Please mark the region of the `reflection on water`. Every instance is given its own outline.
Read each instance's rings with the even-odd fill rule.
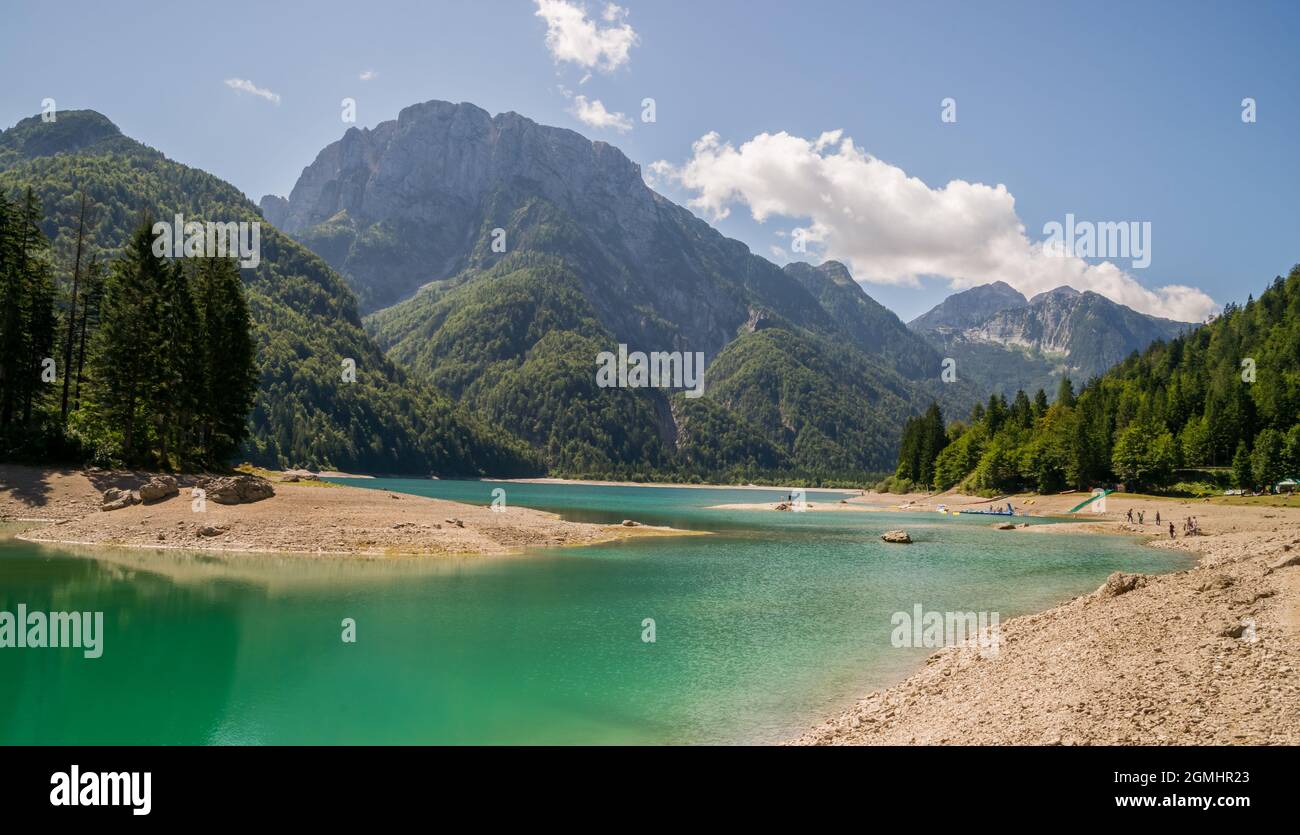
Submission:
[[[1183,567],[1187,558],[1114,537],[996,534],[985,520],[893,513],[783,513],[709,510],[710,505],[783,499],[779,492],[506,484],[508,504],[541,508],[586,521],[638,521],[719,532],[714,536],[632,541],[503,557],[347,559],[64,548],[0,541],[0,609],[104,610],[104,656],[93,661],[72,650],[0,649],[0,743],[400,743],[727,742],[783,739],[872,688],[906,675],[927,651],[889,647],[890,615],[919,603],[939,611],[998,610],[1004,619],[1095,588],[1111,570],[1160,571]],[[361,486],[487,503],[497,482],[377,480]],[[890,527],[908,527],[917,543],[887,547],[877,537]],[[341,641],[343,618],[356,619],[357,643]],[[656,620],[656,643],[641,641],[643,619]]]

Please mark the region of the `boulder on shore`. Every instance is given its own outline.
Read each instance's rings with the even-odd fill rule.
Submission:
[[[140,503],[141,497],[139,493],[122,488],[110,488],[104,492],[102,498],[101,511],[113,511],[125,508]]]
[[[1098,590],[1097,594],[1103,597],[1116,597],[1142,587],[1146,585],[1149,579],[1147,575],[1133,573],[1131,574],[1117,571],[1112,573]]]
[[[274,489],[269,481],[257,476],[241,474],[240,475],[203,479],[197,486],[204,491],[207,498],[219,504],[229,505],[255,502],[274,496]]]
[[[890,543],[907,544],[911,544],[913,541],[909,534],[904,530],[890,530],[881,535],[881,539],[886,542]]]
[[[146,503],[161,501],[179,494],[179,489],[175,478],[169,475],[160,475],[152,478],[140,488],[139,493],[141,500]]]

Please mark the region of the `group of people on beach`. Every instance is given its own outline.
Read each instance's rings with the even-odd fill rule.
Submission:
[[[1183,537],[1200,534],[1199,525],[1196,517],[1190,516],[1185,518],[1183,525]],[[1139,510],[1136,515],[1137,525],[1145,525],[1145,511]],[[1169,536],[1172,540],[1176,538],[1174,523],[1171,519],[1168,523]],[[1127,512],[1127,520],[1130,525],[1135,521],[1134,510],[1130,508]],[[1155,516],[1155,524],[1160,525],[1162,521],[1160,513],[1157,509]]]

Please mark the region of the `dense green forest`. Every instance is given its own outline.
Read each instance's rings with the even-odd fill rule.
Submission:
[[[31,117],[0,134],[0,193],[17,194],[30,188],[46,213],[37,224],[51,244],[45,261],[55,315],[68,308],[78,247],[81,194],[91,206],[82,236],[82,272],[116,259],[144,213],[167,221],[180,212],[186,219],[261,222],[261,264],[240,270],[253,327],[258,378],[248,435],[235,456],[273,467],[299,466],[377,472],[459,475],[540,473],[542,461],[518,439],[477,419],[426,383],[410,378],[380,352],[362,329],[354,297],[342,279],[318,257],[274,228],[236,188],[211,175],[169,160],[160,153],[122,135],[108,119],[92,111],[61,111],[53,124]],[[346,358],[355,361],[355,381],[345,380],[341,365]],[[26,391],[15,390],[16,403],[25,407]],[[22,316],[43,315],[39,305]]]
[[[595,357],[620,341],[600,321],[569,259],[534,251],[521,251],[502,258],[495,266],[425,288],[411,300],[367,317],[367,325],[391,358],[533,446],[554,475],[686,481],[712,480],[822,484],[867,484],[893,462],[898,429],[914,402],[914,385],[864,354],[768,314],[728,344],[707,368],[703,397],[695,400],[669,390],[598,388],[595,379]]]
[[[946,425],[937,407],[905,424],[896,473],[884,483],[889,490],[954,488],[980,492],[1030,489],[1045,492],[1122,482],[1129,489],[1186,491],[1198,487],[1184,482],[1218,472],[1242,489],[1266,489],[1282,478],[1300,476],[1300,266],[1285,279],[1278,277],[1259,298],[1228,307],[1213,323],[1167,342],[1158,342],[1075,391],[1069,379],[1063,380],[1053,404],[1040,389],[1032,399],[1021,390],[1010,402],[998,394],[974,408],[968,419]]]
[[[369,327],[390,345],[390,355],[496,424],[528,442],[543,455],[552,474],[574,477],[613,477],[630,479],[772,481],[796,477],[821,482],[836,476],[842,481],[864,478],[858,462],[839,449],[833,457],[808,456],[799,462],[784,451],[789,445],[784,430],[765,432],[723,404],[730,362],[711,365],[709,380],[718,380],[718,395],[695,399],[657,389],[597,387],[595,357],[618,342],[598,320],[565,260],[536,252],[521,252],[451,285],[426,288],[413,302],[384,310],[368,319]],[[827,461],[850,461],[839,473],[827,469]],[[764,397],[766,388],[748,388],[754,397]],[[775,381],[782,373],[774,368],[768,376]],[[736,355],[750,354],[742,346]]]
[[[144,217],[106,273],[97,258],[86,258],[85,235],[89,202],[81,196],[75,260],[68,292],[58,293],[49,244],[40,226],[44,214],[30,186],[13,203],[0,194],[0,300],[6,314],[0,320],[0,442],[4,456],[39,460],[57,457],[175,469],[221,466],[234,454],[248,433],[247,415],[252,405],[257,380],[250,318],[237,265],[225,257],[169,261],[154,254],[151,218]]]
[[[894,366],[899,364],[920,377],[930,371],[937,390],[939,357],[851,281],[836,283],[836,274],[814,270],[804,279],[818,291],[812,295],[775,268],[767,279],[790,297],[804,324],[755,303],[750,318],[709,363],[702,397],[694,401],[670,390],[597,388],[594,378],[596,355],[620,344],[608,310],[607,288],[590,278],[601,253],[581,238],[579,226],[556,208],[534,198],[506,223],[507,235],[519,248],[493,263],[426,286],[410,299],[366,317],[366,327],[392,360],[526,442],[542,455],[551,474],[563,476],[693,481],[710,480],[852,485],[872,483],[893,464],[899,429],[929,381],[906,379]],[[677,345],[677,327],[646,305],[627,312],[658,344]],[[877,327],[892,327],[887,340],[873,334]]]

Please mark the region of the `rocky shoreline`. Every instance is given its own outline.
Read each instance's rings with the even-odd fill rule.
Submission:
[[[873,692],[852,707],[791,741],[800,745],[1054,745],[1257,745],[1300,744],[1300,512],[1292,508],[1241,507],[1133,498],[1149,519],[1160,510],[1162,520],[1181,519],[1191,507],[1205,535],[1170,540],[1163,531],[1150,539],[1150,546],[1183,550],[1200,559],[1193,568],[1165,575],[1113,575],[1101,588],[1049,610],[1002,622],[999,652],[990,657],[973,646],[948,647],[930,656],[923,668],[896,686]],[[1049,533],[1055,528],[1152,534],[1118,520],[1118,503],[1095,522],[1016,529]]]

